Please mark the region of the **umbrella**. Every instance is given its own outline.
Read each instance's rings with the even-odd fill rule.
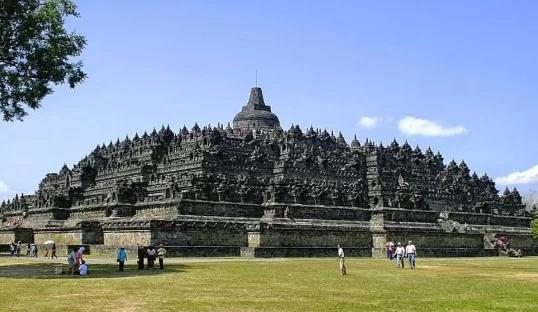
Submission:
[[[54,244],[56,243],[52,240],[48,240],[43,243],[45,244],[47,245],[48,244]]]

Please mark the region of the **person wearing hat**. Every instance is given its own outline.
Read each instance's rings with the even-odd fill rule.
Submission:
[[[405,269],[404,268],[404,264],[405,248],[403,247],[402,246],[400,242],[398,242],[397,245],[397,247],[395,251],[397,266],[399,268]]]
[[[412,241],[408,241],[408,243],[405,250],[406,251],[406,255],[408,258],[409,264],[411,269],[414,269],[415,267],[416,249],[415,245],[412,244]]]
[[[164,269],[164,258],[167,252],[165,248],[164,248],[162,244],[160,244],[158,249],[157,252],[158,259],[159,261],[159,265],[161,270]]]
[[[119,265],[119,271],[122,272],[123,272],[125,262],[127,261],[127,253],[124,247],[122,246],[121,246],[118,251],[117,261]]]

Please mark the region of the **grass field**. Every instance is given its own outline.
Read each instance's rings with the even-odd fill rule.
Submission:
[[[88,258],[91,277],[77,277],[54,274],[54,268],[63,264],[51,260],[1,257],[0,262],[0,311],[538,311],[538,258],[528,258],[418,259],[416,270],[398,270],[392,261],[361,258],[347,259],[348,276],[338,276],[336,259],[180,259],[167,259],[169,264],[164,271],[137,271],[133,259],[124,273],[116,272],[116,264],[109,260]]]

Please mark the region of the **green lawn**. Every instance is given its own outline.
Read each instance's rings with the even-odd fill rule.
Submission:
[[[167,259],[171,264],[163,271],[137,271],[132,259],[123,274],[115,271],[116,267],[112,261],[88,258],[91,276],[84,278],[54,274],[54,267],[62,264],[43,259],[39,260],[15,259],[1,257],[0,262],[0,311],[365,311],[538,311],[538,258],[417,259],[417,270],[397,270],[393,262],[363,258],[347,259],[348,276],[338,276],[336,259],[185,259]]]

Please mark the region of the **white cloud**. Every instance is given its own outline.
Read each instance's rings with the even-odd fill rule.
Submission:
[[[517,171],[509,174],[503,177],[499,177],[495,179],[495,182],[501,185],[525,184],[538,182],[538,165],[536,165],[524,171]]]
[[[369,129],[372,128],[376,127],[382,120],[382,118],[378,117],[366,116],[362,116],[364,117],[361,117],[358,123],[361,127]]]
[[[0,203],[5,200],[10,199],[14,196],[14,193],[8,185],[4,181],[0,180]]]
[[[0,180],[0,193],[6,193],[10,192],[10,188],[9,187],[4,181]]]
[[[462,134],[468,131],[464,127],[460,125],[451,127],[443,127],[439,122],[419,118],[411,116],[407,116],[399,120],[398,125],[399,129],[402,133],[407,135],[434,136],[452,136]]]

